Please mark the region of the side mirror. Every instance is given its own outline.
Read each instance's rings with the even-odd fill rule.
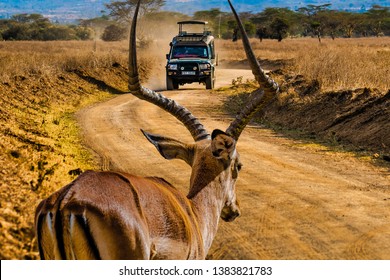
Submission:
[[[166,54],[166,58],[168,61],[169,57],[169,54]]]

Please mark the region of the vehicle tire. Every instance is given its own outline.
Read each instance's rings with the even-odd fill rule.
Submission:
[[[167,77],[166,80],[166,84],[167,90],[175,90],[179,89],[179,83],[171,78],[169,77]]]
[[[214,89],[215,81],[216,80],[212,78],[214,77],[208,77],[206,80],[206,89]]]
[[[174,83],[172,78],[168,77],[166,77],[166,86],[167,90],[173,90],[174,88]]]

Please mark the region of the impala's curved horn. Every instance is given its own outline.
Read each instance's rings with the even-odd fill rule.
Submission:
[[[177,102],[154,91],[144,87],[140,84],[137,61],[136,48],[136,29],[138,13],[141,1],[139,0],[135,10],[130,31],[129,48],[129,75],[128,88],[132,94],[141,99],[158,106],[171,114],[183,123],[183,124],[189,131],[195,141],[210,138],[210,136],[204,127],[197,118],[193,116],[191,112],[183,106],[179,105]]]
[[[245,127],[249,122],[255,113],[262,108],[272,100],[278,92],[279,88],[278,84],[267,75],[261,67],[253,51],[244,27],[239,17],[230,0],[228,0],[229,4],[234,15],[241,33],[244,47],[246,54],[248,60],[256,80],[259,84],[260,88],[253,93],[253,95],[244,108],[236,118],[230,125],[226,131],[230,135],[237,140]]]

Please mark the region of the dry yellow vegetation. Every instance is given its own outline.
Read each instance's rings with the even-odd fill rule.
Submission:
[[[323,39],[321,44],[317,39],[311,38],[304,38],[288,39],[278,42],[275,40],[264,40],[261,42],[252,38],[252,46],[258,58],[265,68],[271,64],[272,68],[275,69],[274,64],[288,66],[296,75],[302,75],[309,80],[315,79],[319,81],[323,91],[331,91],[343,89],[368,88],[376,88],[382,91],[386,91],[390,89],[389,69],[390,61],[390,37],[382,37],[380,38],[362,38],[340,39],[333,40],[329,39]],[[241,42],[224,41],[220,41],[218,45],[220,56],[234,62],[240,62],[246,59],[245,54],[242,49]]]

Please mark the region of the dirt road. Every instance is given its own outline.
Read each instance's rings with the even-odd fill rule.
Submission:
[[[367,162],[357,159],[350,155],[331,152],[323,147],[286,139],[269,130],[251,126],[243,132],[238,143],[238,147],[244,166],[239,178],[237,188],[243,215],[233,223],[225,223],[221,221],[217,236],[209,253],[209,258],[216,259],[390,259],[390,176],[387,170],[374,167]],[[121,95],[109,101],[84,110],[77,115],[83,128],[86,143],[102,160],[102,168],[117,170],[143,175],[162,176],[185,193],[189,184],[190,168],[184,163],[178,160],[168,161],[162,158],[151,144],[141,134],[140,129],[192,142],[191,136],[178,121],[160,109],[130,95]],[[163,93],[189,108],[204,124],[210,132],[215,128],[225,129],[229,122],[229,117],[220,112],[217,105],[221,102],[221,97],[197,86],[188,85],[178,91],[165,92]],[[217,86],[225,85],[238,76],[251,77],[250,71],[244,70],[219,70]]]

